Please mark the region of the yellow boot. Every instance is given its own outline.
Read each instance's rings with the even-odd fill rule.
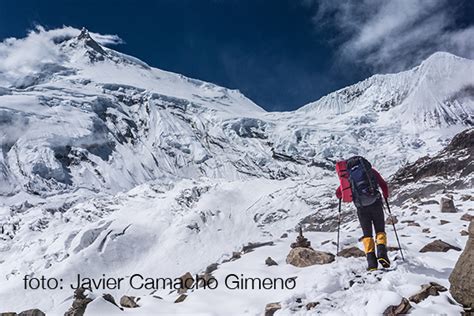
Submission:
[[[377,258],[375,254],[375,246],[374,241],[372,237],[362,237],[362,242],[364,246],[364,250],[366,254],[368,265],[368,266],[367,270],[371,271],[376,270],[378,265]]]
[[[380,264],[385,268],[389,268],[390,266],[390,261],[388,257],[386,245],[387,245],[387,240],[386,233],[384,232],[380,232],[376,234],[377,254],[377,259]]]

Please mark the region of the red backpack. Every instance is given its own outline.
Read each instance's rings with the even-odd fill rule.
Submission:
[[[347,169],[347,161],[343,160],[345,161],[340,161],[336,163],[336,171],[338,175],[340,182],[341,191],[342,195],[342,201],[345,202],[352,202],[352,194],[351,185],[349,179],[349,175]]]

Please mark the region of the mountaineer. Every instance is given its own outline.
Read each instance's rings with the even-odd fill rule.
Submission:
[[[363,233],[361,240],[364,246],[364,250],[367,258],[369,271],[377,269],[379,263],[385,268],[390,267],[390,261],[387,255],[387,239],[385,231],[385,224],[382,197],[378,188],[382,190],[383,197],[387,199],[389,195],[387,184],[380,174],[376,171],[366,159],[360,156],[355,156],[343,161],[336,162],[336,168],[340,181],[340,185],[336,191],[336,195],[339,200],[345,202],[353,202],[357,209],[357,214]],[[375,244],[373,237],[373,226],[375,230]]]

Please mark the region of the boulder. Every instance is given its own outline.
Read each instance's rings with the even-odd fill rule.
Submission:
[[[396,216],[391,215],[391,216],[388,217],[385,222],[386,225],[390,225],[397,224],[398,222],[398,220]]]
[[[123,295],[120,300],[120,304],[122,307],[131,308],[136,308],[140,306],[137,304],[134,296],[129,296]]]
[[[103,294],[103,299],[116,306],[121,310],[123,310],[123,308],[118,305],[115,301],[114,297],[110,294],[106,293],[108,294]]]
[[[404,315],[408,313],[408,312],[411,308],[412,307],[409,302],[406,298],[402,298],[402,299],[399,305],[392,305],[386,308],[386,309],[383,313],[384,316],[389,316]]]
[[[448,223],[450,223],[450,221],[445,220],[441,219],[440,221],[440,225],[444,225]]]
[[[441,200],[441,212],[444,213],[456,213],[457,211],[454,204],[452,197],[442,197]]]
[[[241,252],[243,253],[247,253],[252,251],[257,248],[265,246],[272,246],[274,245],[273,241],[269,241],[267,242],[257,242],[253,243],[251,242],[247,245],[243,247]]]
[[[422,231],[422,233],[430,233],[430,229],[428,228],[424,228]]]
[[[474,219],[469,226],[469,237],[466,243],[464,250],[460,256],[449,278],[450,284],[450,292],[454,299],[466,307],[470,308],[474,308]]]
[[[45,316],[45,313],[38,309],[31,309],[29,310],[23,311],[18,314],[18,316]]]
[[[434,282],[430,282],[429,284],[425,284],[421,285],[421,291],[417,293],[411,296],[410,295],[409,301],[411,301],[417,304],[424,300],[429,296],[438,296],[440,292],[444,292],[448,290],[443,286],[439,284]]]
[[[310,302],[306,304],[306,309],[309,310],[314,309],[318,304],[319,306],[319,302]]]
[[[93,301],[93,299],[87,297],[84,293],[85,293],[85,289],[83,288],[79,288],[74,291],[74,300],[71,307],[70,308],[64,315],[65,316],[83,316],[86,308],[89,303]]]
[[[269,257],[265,260],[265,264],[269,266],[274,266],[278,265],[276,261],[275,261],[270,257]]]
[[[188,272],[186,273],[180,277],[180,284],[182,285],[178,292],[180,294],[186,293],[188,289],[192,288],[193,285],[195,281],[193,277],[190,272]]]
[[[335,260],[335,256],[331,253],[313,250],[312,248],[306,248],[299,247],[291,249],[291,250],[287,257],[286,262],[294,266],[301,267],[305,267],[318,264],[325,264],[333,262]]]
[[[288,233],[283,233],[280,238],[287,238],[288,237]]]
[[[461,230],[460,234],[462,235],[460,236],[467,236],[470,234],[465,230]]]
[[[443,241],[439,239],[438,239],[424,246],[419,252],[423,253],[426,252],[446,252],[452,249],[457,251],[461,251],[461,248],[454,246]]]
[[[208,273],[209,274],[218,269],[218,263],[213,263],[208,266],[207,267],[205,271],[205,273]]]
[[[469,214],[470,213],[464,213],[466,214],[462,215],[460,219],[464,221],[468,221],[470,222],[473,218],[474,220],[474,216]]]
[[[174,303],[180,303],[184,301],[187,297],[187,295],[185,294],[181,294],[175,301]]]
[[[265,308],[265,312],[264,315],[267,316],[273,316],[275,312],[281,309],[281,304],[278,302],[274,303],[271,303],[267,304]]]
[[[347,258],[352,257],[364,257],[365,255],[365,253],[357,247],[353,246],[354,247],[346,248],[344,249],[339,252],[338,255],[339,256]]]

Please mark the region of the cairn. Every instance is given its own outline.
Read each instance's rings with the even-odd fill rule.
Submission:
[[[306,238],[303,235],[302,227],[300,225],[299,230],[299,234],[296,239],[296,242],[292,243],[290,246],[292,249],[297,248],[311,248],[311,242]]]

